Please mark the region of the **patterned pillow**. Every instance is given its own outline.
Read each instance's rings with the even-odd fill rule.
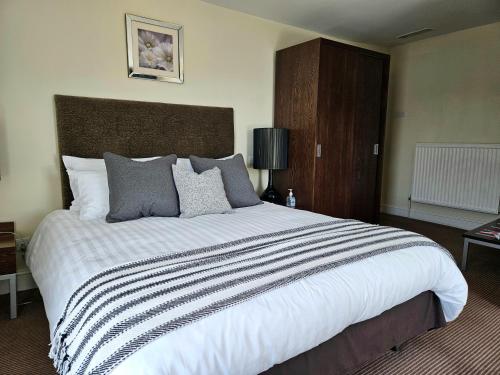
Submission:
[[[195,172],[184,169],[176,165],[172,165],[173,175],[179,198],[181,218],[190,218],[202,215],[228,213],[232,209],[225,192],[220,169],[216,167],[199,174]]]

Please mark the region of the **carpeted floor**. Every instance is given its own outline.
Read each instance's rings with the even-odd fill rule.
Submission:
[[[469,300],[461,316],[445,328],[431,332],[411,340],[405,344],[400,352],[388,351],[384,356],[360,369],[354,375],[381,374],[415,375],[426,374],[447,375],[500,374],[500,251],[472,245],[469,251],[469,267],[465,275],[469,285]],[[19,307],[19,316],[17,320],[8,321],[8,300],[5,295],[0,297],[0,374],[22,374],[51,375],[56,374],[47,356],[49,339],[47,321],[44,314],[43,303],[37,292],[22,292],[19,299],[28,303]],[[456,259],[460,260],[462,245],[461,230],[397,217],[384,215],[382,219],[382,224],[408,229],[426,235],[449,249]]]
[[[355,375],[407,374],[464,375],[500,375],[500,250],[470,245],[469,250],[468,268],[465,274],[469,287],[469,295],[467,304],[459,318],[442,329],[429,332],[406,343],[400,352],[389,351],[382,357],[357,371]],[[464,231],[438,225],[390,216],[383,216],[383,224],[403,228],[426,235],[450,250],[456,259],[461,261],[463,241],[461,236]]]

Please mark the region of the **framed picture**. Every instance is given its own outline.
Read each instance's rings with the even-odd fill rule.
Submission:
[[[129,77],[160,80],[169,82],[182,83],[184,79],[183,72],[183,27],[175,24],[159,21],[137,16],[126,14],[127,49],[128,53],[128,69]]]

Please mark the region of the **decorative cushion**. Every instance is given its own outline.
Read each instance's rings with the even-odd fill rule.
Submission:
[[[220,169],[215,167],[200,174],[182,168],[174,164],[172,168],[179,199],[181,218],[189,218],[202,215],[227,213],[231,211],[231,206],[226,197]]]
[[[192,155],[189,157],[192,165],[195,172],[200,173],[218,166],[221,171],[222,177],[227,198],[233,208],[238,208],[256,205],[262,203],[257,195],[249,178],[248,172],[242,155],[237,153],[234,157],[227,159],[221,160],[197,157]]]
[[[136,219],[151,216],[162,216],[167,217],[178,216],[179,212],[178,200],[172,173],[172,165],[176,163],[177,155],[171,155],[144,162],[140,162],[121,156],[107,152],[104,155],[108,179],[109,191],[109,202],[110,210],[106,218],[107,222],[117,222]]]

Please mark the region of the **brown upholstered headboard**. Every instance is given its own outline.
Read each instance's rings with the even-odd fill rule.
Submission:
[[[173,153],[180,157],[186,157],[191,154],[216,158],[234,154],[234,137],[233,108],[225,108],[170,104],[56,95],[55,99],[59,150],[59,156],[67,155],[90,158],[102,158],[103,153],[107,151],[130,157],[142,157],[168,155]],[[69,185],[69,181],[63,163],[60,159],[63,202],[63,207],[68,208],[73,198]]]

